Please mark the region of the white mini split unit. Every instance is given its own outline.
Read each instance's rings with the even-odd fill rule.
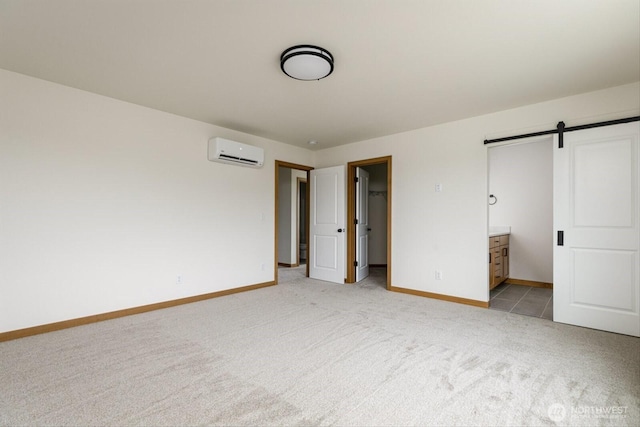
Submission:
[[[264,162],[264,149],[257,147],[217,137],[209,139],[208,146],[208,160],[218,162],[258,168],[263,166]]]

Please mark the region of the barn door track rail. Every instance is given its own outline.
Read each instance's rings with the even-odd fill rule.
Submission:
[[[512,136],[488,140],[484,140],[485,145],[494,143],[540,136],[555,134],[559,134],[559,148],[563,148],[563,133],[587,129],[633,122],[636,121],[640,121],[640,115],[626,118],[581,125],[569,127],[566,127],[564,122],[560,121],[557,125],[556,129]]]

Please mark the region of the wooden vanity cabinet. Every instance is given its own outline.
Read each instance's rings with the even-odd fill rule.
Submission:
[[[501,235],[500,238],[500,246],[502,261],[502,273],[503,281],[509,278],[509,235]]]
[[[509,234],[504,235],[489,237],[489,274],[490,290],[506,280],[509,276]]]

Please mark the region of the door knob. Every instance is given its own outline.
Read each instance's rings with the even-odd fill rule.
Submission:
[[[338,233],[343,232],[343,229],[342,228],[338,229],[337,232],[340,232]]]
[[[372,229],[371,228],[367,228],[367,231],[371,231]]]

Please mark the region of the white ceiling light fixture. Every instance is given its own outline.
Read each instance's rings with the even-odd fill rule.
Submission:
[[[287,75],[295,79],[307,81],[323,79],[328,76],[333,72],[334,64],[334,59],[330,52],[323,48],[311,45],[298,45],[287,49],[283,52],[280,59],[282,71]]]

